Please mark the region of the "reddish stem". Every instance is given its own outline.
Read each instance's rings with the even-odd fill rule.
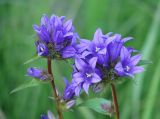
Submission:
[[[48,72],[50,75],[50,82],[53,90],[53,94],[56,101],[56,106],[59,117],[59,119],[63,119],[63,116],[62,111],[60,105],[60,100],[56,90],[54,79],[52,71],[51,63],[51,59],[49,57],[47,61],[48,65]]]
[[[119,111],[118,100],[117,99],[115,87],[113,83],[111,83],[112,93],[113,100],[114,104],[114,107],[116,111],[116,115],[117,119],[120,119],[120,115]]]

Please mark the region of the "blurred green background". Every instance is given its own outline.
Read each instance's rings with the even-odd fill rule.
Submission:
[[[121,85],[116,85],[121,116],[121,119],[160,119],[160,96],[159,92],[160,88],[160,18],[160,0],[86,0],[0,0],[0,119],[39,119],[41,113],[45,113],[49,109],[56,113],[52,100],[48,98],[52,95],[51,87],[46,84],[38,87],[29,88],[10,95],[10,91],[25,82],[31,80],[31,78],[25,76],[27,67],[33,66],[46,68],[46,62],[43,58],[35,62],[25,65],[22,64],[29,59],[35,54],[34,37],[35,34],[32,28],[33,23],[39,24],[41,15],[45,13],[49,15],[54,14],[59,15],[64,15],[68,18],[73,18],[76,30],[82,38],[92,39],[92,38],[96,28],[101,27],[104,33],[111,32],[124,34],[122,36],[130,36],[134,37],[135,41],[131,41],[126,45],[131,45],[140,50],[143,55],[143,59],[147,59],[152,60],[153,64],[147,66],[145,72],[136,76],[135,80],[127,80]],[[74,111],[64,112],[64,119],[110,119],[108,116],[101,115],[86,108],[79,108]],[[71,69],[68,70],[69,65],[64,62],[53,62],[53,67],[56,83],[62,92],[64,85],[62,80],[63,76],[70,78]],[[111,100],[111,92],[109,87],[103,96]],[[83,97],[87,99],[87,96]]]

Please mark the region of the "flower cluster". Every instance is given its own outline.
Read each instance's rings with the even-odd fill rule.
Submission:
[[[97,84],[114,82],[115,81],[120,77],[129,77],[134,78],[134,74],[144,71],[143,67],[137,65],[141,58],[141,55],[139,54],[133,56],[133,53],[137,51],[130,47],[125,47],[125,43],[133,38],[130,37],[122,38],[120,34],[115,34],[109,33],[104,35],[101,30],[102,29],[97,29],[95,33],[92,41],[84,39],[81,39],[79,44],[77,44],[76,48],[77,46],[78,52],[82,55],[77,55],[75,58],[75,64],[73,70],[72,78],[72,82],[65,88],[64,94],[64,98],[67,100],[71,99],[75,96],[73,95],[79,96],[81,90],[84,89],[84,91],[88,94],[89,87],[92,86],[92,88]]]
[[[139,54],[133,55],[139,52],[133,48],[125,46],[126,42],[132,39],[132,37],[128,37],[124,38],[119,34],[107,33],[109,34],[103,34],[100,28],[97,29],[94,35],[93,40],[81,39],[80,38],[78,43],[77,40],[78,35],[74,32],[74,28],[71,20],[65,21],[65,17],[63,16],[60,17],[53,15],[49,18],[49,17],[45,15],[41,18],[41,22],[40,26],[34,25],[33,27],[36,33],[37,33],[38,39],[35,43],[38,55],[45,57],[49,59],[54,59],[59,60],[69,58],[73,58],[75,62],[74,61],[73,68],[72,79],[71,83],[66,80],[66,86],[62,97],[60,102],[65,102],[68,109],[75,104],[74,96],[79,96],[82,90],[87,94],[89,93],[89,89],[91,86],[94,92],[98,92],[102,89],[101,85],[112,83],[118,80],[119,77],[129,77],[134,78],[134,74],[144,71],[143,67],[139,66],[138,64],[141,59],[141,55]],[[46,71],[35,68],[29,68],[26,75],[43,80],[50,78],[50,75]],[[42,115],[42,119],[53,119],[47,117]]]
[[[69,58],[74,56],[76,51],[75,50],[74,46],[76,42],[76,38],[77,36],[75,32],[74,34],[74,28],[72,24],[72,20],[69,20],[65,22],[65,17],[63,16],[60,17],[53,15],[49,18],[49,17],[45,15],[41,18],[41,22],[40,26],[36,25],[33,26],[34,29],[37,34],[38,38],[38,39],[35,44],[36,44],[37,53],[39,56],[50,57],[54,59],[60,59]]]

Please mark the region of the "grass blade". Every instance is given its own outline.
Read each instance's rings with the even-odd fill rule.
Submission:
[[[154,103],[156,98],[156,94],[158,93],[158,88],[160,81],[160,72],[159,74],[160,68],[160,64],[159,62],[157,69],[156,67],[155,73],[153,77],[152,82],[150,86],[148,95],[146,99],[147,99],[145,105],[144,103],[145,108],[144,112],[142,116],[142,119],[150,119],[154,117],[151,117],[151,114],[153,110]]]
[[[142,49],[143,58],[146,59],[150,59],[151,54],[156,43],[157,38],[156,38],[158,34],[158,30],[160,26],[160,14],[159,16],[160,10],[160,0],[159,3],[157,6],[158,6],[156,11],[155,12],[152,24],[151,25],[150,29],[146,38],[146,41],[143,48]],[[139,113],[140,109],[140,101],[142,89],[143,79],[145,75],[145,71],[144,73],[142,73],[136,77],[137,83],[137,85],[133,85],[132,89],[133,93],[131,94],[133,94],[132,101],[132,109],[133,107],[132,115],[134,119],[139,119],[140,117]],[[147,67],[148,66],[144,67],[147,68]]]

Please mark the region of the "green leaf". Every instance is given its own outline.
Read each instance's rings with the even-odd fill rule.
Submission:
[[[90,99],[81,104],[80,106],[84,106],[89,108],[99,113],[106,115],[112,116],[112,115],[114,111],[111,101],[107,100],[103,98],[92,98],[94,99]]]
[[[139,60],[141,61],[137,64],[140,65],[144,65],[151,64],[153,62],[149,60]]]
[[[24,63],[24,65],[28,64],[40,58],[42,56],[35,55],[37,56],[35,56],[32,58],[28,60]]]
[[[27,88],[32,87],[33,87],[37,86],[41,84],[39,80],[38,82],[36,79],[34,79],[21,85],[11,91],[10,94],[14,93],[18,91],[20,91]]]

